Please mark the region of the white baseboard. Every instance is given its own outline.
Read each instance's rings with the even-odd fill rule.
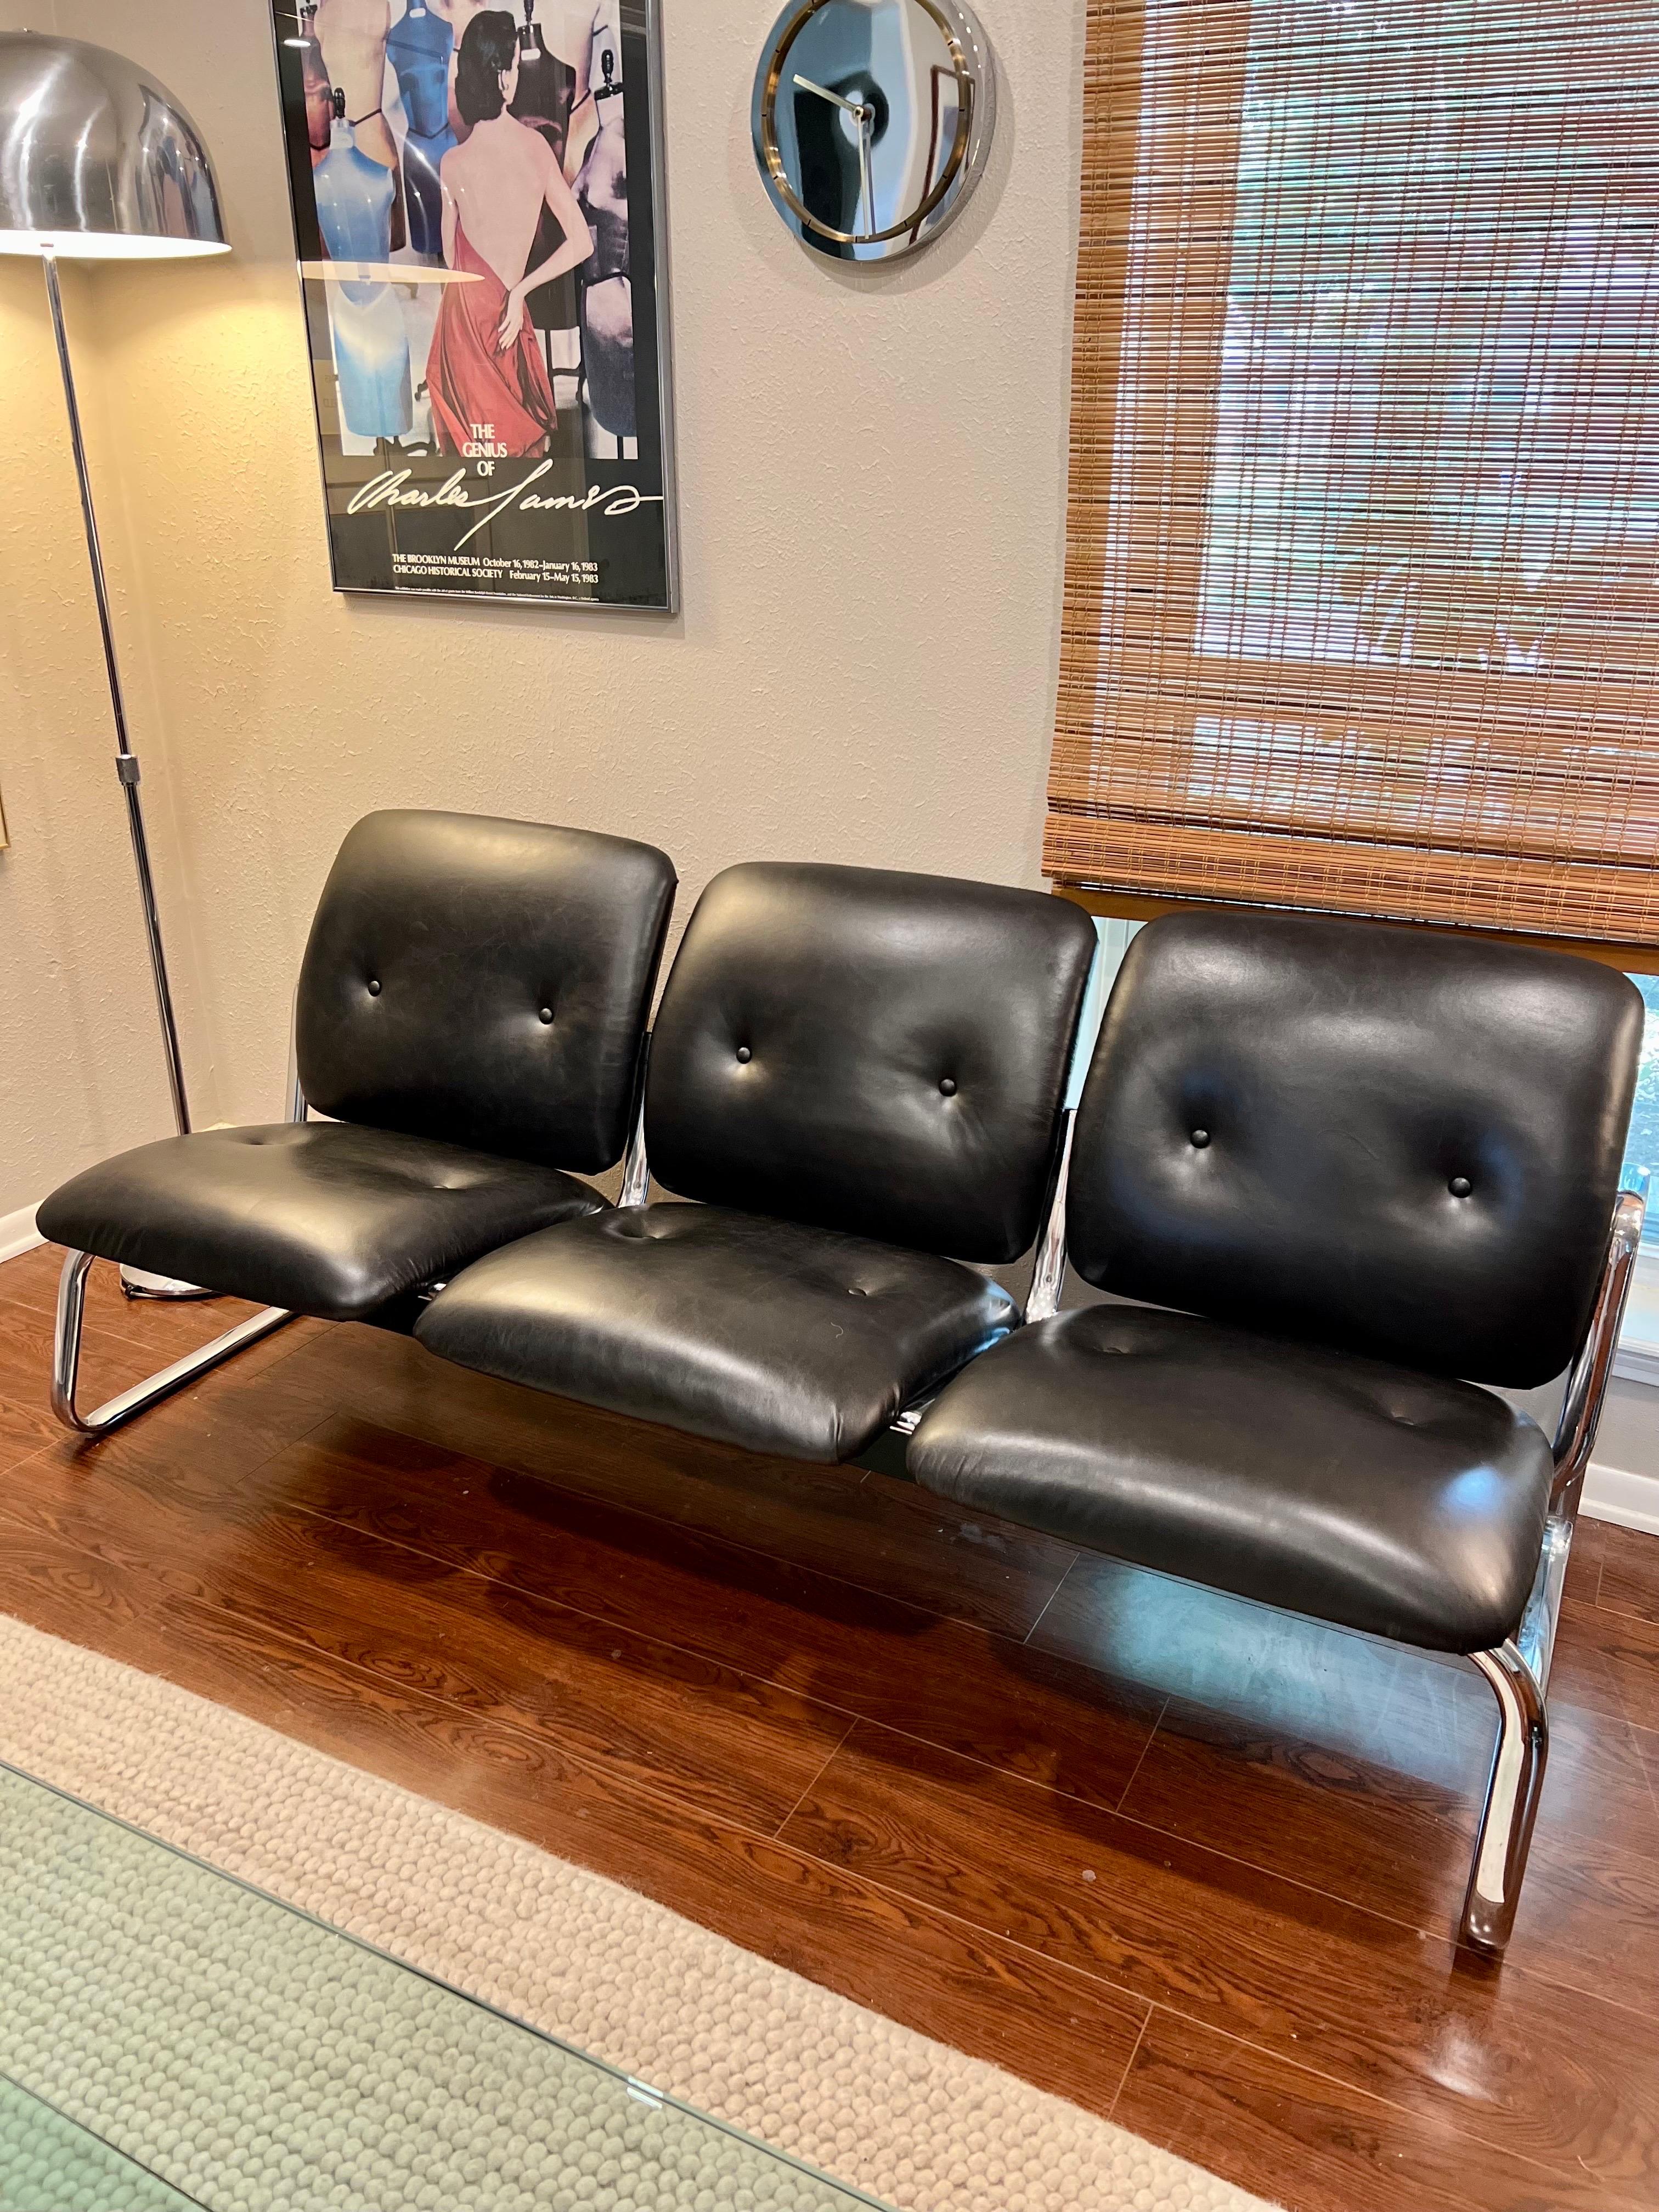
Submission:
[[[0,1262],[14,1258],[38,1246],[45,1241],[36,1228],[34,1206],[29,1206],[0,1218]]]
[[[1659,1534],[1659,1475],[1641,1474],[1592,1462],[1587,1476],[1582,1508],[1588,1516],[1643,1532]]]

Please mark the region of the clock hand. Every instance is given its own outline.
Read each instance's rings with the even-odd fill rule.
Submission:
[[[795,85],[836,106],[854,118],[858,127],[862,204],[868,231],[872,234],[876,228],[872,188],[871,156],[874,110],[870,105],[851,100],[796,72],[793,80]]]
[[[794,84],[832,103],[857,118],[862,118],[866,112],[861,103],[852,100],[808,78],[798,72],[793,78]]]

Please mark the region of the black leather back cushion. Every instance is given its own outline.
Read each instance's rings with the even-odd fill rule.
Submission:
[[[655,848],[590,832],[443,812],[382,811],[359,822],[344,841],[323,892],[301,969],[297,1012],[298,1069],[307,1101],[325,1115],[528,1161],[591,1172],[612,1165],[627,1144],[644,1029],[677,879],[671,861]]]
[[[824,866],[746,864],[716,877],[700,900],[670,975],[655,1024],[647,1086],[647,1137],[653,1174],[678,1194],[965,1259],[1001,1262],[1032,1243],[1043,1200],[1074,1027],[1096,941],[1089,919],[1071,903],[1031,892],[939,878]]]
[[[1133,944],[1115,985],[1079,1110],[1067,1212],[1072,1261],[1089,1281],[1125,1296],[1477,1381],[1523,1386],[1544,1383],[1568,1364],[1587,1323],[1603,1262],[1641,1043],[1643,1003],[1625,976],[1589,960],[1362,922],[1288,916],[1194,914],[1150,924]]]

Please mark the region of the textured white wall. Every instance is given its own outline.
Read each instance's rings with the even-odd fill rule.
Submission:
[[[1004,91],[992,169],[957,230],[915,262],[890,271],[853,271],[808,258],[773,216],[756,177],[746,121],[752,70],[775,0],[664,0],[684,609],[676,621],[342,598],[331,592],[265,1],[0,0],[0,19],[128,46],[157,68],[197,117],[216,153],[235,252],[222,263],[100,273],[88,280],[86,376],[103,410],[95,463],[118,572],[198,1120],[264,1118],[278,1112],[289,992],[315,892],[342,832],[380,805],[443,805],[610,829],[661,843],[680,865],[682,921],[704,880],[729,860],[768,855],[860,860],[1035,884],[1057,655],[1084,0],[984,0]],[[166,1131],[167,1119],[97,696],[100,678],[35,271],[0,289],[0,359],[29,377],[33,451],[3,465],[27,490],[23,520],[6,501],[5,563],[34,612],[11,612],[0,769],[15,848],[0,860],[5,1124],[0,1216],[106,1150]]]

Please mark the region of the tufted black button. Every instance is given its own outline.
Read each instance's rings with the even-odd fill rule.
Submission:
[[[377,979],[370,979],[368,983],[368,989],[370,995],[374,996],[380,995],[381,988],[380,981]]]
[[[737,1048],[736,1057],[739,1063],[748,1064],[752,1057],[751,1048],[745,1045]]]
[[[1470,1179],[1463,1176],[1457,1176],[1451,1179],[1449,1188],[1451,1194],[1461,1199],[1471,1195],[1473,1187]]]
[[[939,1088],[941,1095],[949,1097],[956,1095],[957,1087],[956,1081],[952,1078],[946,1077],[940,1079]]]
[[[1190,1142],[1195,1149],[1206,1149],[1211,1142],[1211,1133],[1205,1128],[1194,1128],[1190,1134]]]
[[[550,1024],[554,1018],[552,1007],[544,1006],[539,1011],[539,1019],[544,1025]]]

